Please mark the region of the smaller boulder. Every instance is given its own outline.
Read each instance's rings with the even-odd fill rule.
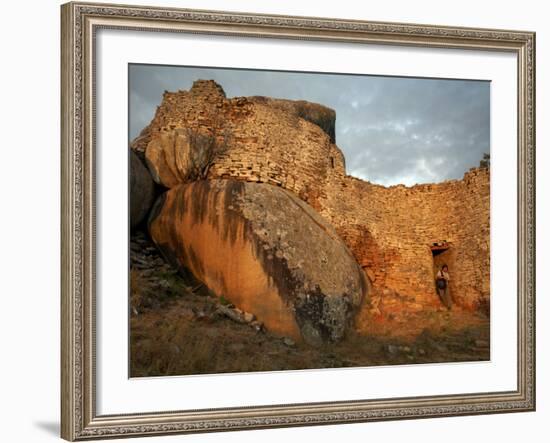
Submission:
[[[155,191],[154,184],[149,172],[135,152],[130,149],[130,220],[131,230],[137,226],[146,218],[153,203]]]
[[[167,188],[171,188],[178,185],[205,178],[209,167],[223,148],[224,144],[219,142],[216,136],[187,128],[176,128],[171,130],[164,131],[150,141],[145,152],[145,158],[150,171],[155,182]]]

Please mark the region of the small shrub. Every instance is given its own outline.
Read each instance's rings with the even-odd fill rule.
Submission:
[[[220,304],[224,305],[226,306],[231,304],[229,300],[227,300],[224,296],[220,296],[219,299]]]
[[[187,132],[190,146],[193,156],[193,160],[188,174],[191,179],[195,180],[206,179],[210,168],[217,158],[228,149],[229,141],[229,135],[225,130],[221,137],[215,129],[213,133],[207,133],[192,129],[188,129]]]

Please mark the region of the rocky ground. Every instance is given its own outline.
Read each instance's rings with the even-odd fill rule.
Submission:
[[[182,277],[158,255],[157,250],[143,233],[138,232],[131,238],[131,318],[130,323],[131,377],[304,369],[468,361],[489,360],[489,321],[486,317],[455,309],[449,312],[445,309],[416,312],[390,319],[373,319],[364,335],[351,334],[342,342],[321,347],[313,347],[273,335],[250,313],[239,311],[226,300],[215,297],[202,284]]]

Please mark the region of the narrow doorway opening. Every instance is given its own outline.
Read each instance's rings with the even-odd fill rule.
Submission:
[[[442,241],[438,242],[433,242],[430,247],[432,252],[433,257],[435,257],[447,251],[450,247],[449,243],[446,241]]]
[[[433,261],[433,271],[434,291],[442,303],[445,302],[441,298],[437,287],[436,280],[437,273],[442,269],[443,265],[449,266],[450,252],[451,245],[445,240],[433,242],[430,245]]]
[[[445,240],[441,241],[433,242],[430,245],[433,260],[434,274],[434,278],[438,270],[445,264],[450,265],[446,262],[449,258],[451,245]]]

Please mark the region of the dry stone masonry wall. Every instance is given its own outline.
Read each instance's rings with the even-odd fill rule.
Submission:
[[[228,99],[220,86],[215,81],[196,81],[190,91],[166,92],[153,120],[130,146],[143,158],[149,144],[158,146],[170,131],[192,130],[213,137],[223,146],[208,169],[207,179],[228,179],[280,186],[292,192],[310,205],[328,221],[344,241],[368,277],[371,290],[371,303],[367,308],[380,314],[396,312],[404,309],[419,310],[440,305],[434,282],[436,267],[444,262],[449,266],[451,278],[450,290],[455,303],[470,310],[485,309],[489,306],[490,258],[489,238],[490,190],[490,174],[488,169],[473,169],[466,173],[463,179],[408,187],[402,185],[385,187],[345,175],[345,158],[335,143],[335,112],[321,105],[300,101],[281,100],[264,97],[240,97]],[[448,250],[434,257],[430,248],[433,243],[443,241],[449,245]],[[163,167],[177,168],[166,160]]]
[[[387,311],[391,311],[393,302],[397,311],[406,303],[410,309],[421,309],[427,306],[439,306],[434,284],[436,265],[448,264],[451,276],[450,290],[455,303],[472,310],[488,306],[490,273],[489,220],[490,175],[488,169],[473,169],[465,174],[463,179],[410,187],[400,186],[384,187],[350,177],[343,177],[325,192],[326,197],[320,202],[321,212],[333,225],[351,249],[372,283],[374,299],[380,297]],[[447,242],[450,249],[434,258],[430,247],[434,242]]]
[[[152,121],[132,144],[132,148],[143,156],[150,142],[161,142],[161,138],[166,138],[166,133],[183,129],[190,129],[216,137],[219,143],[226,146],[214,162],[208,178],[230,178],[239,180],[277,185],[292,191],[306,201],[316,199],[320,190],[319,183],[325,181],[329,170],[335,167],[341,167],[343,173],[343,155],[337,146],[333,144],[335,112],[321,105],[300,101],[277,100],[265,97],[237,98],[227,99],[221,87],[212,81],[196,81],[190,91],[165,92],[162,103],[158,108]]]

